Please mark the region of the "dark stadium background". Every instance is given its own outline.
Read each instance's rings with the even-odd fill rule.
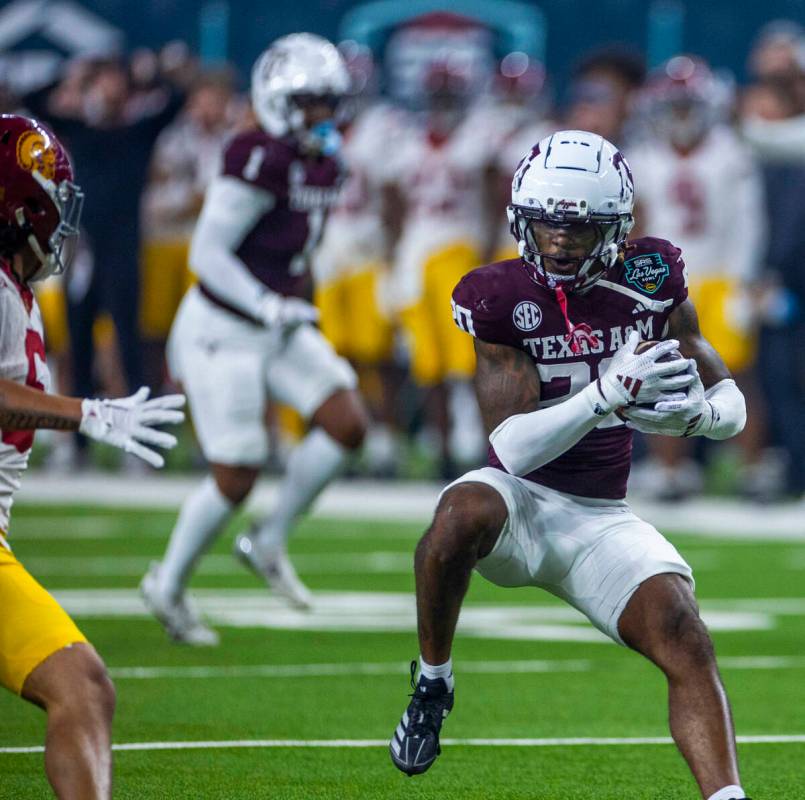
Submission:
[[[454,0],[442,3],[383,0],[373,3],[333,0],[298,2],[291,0],[211,0],[207,3],[178,0],[148,0],[140,3],[127,0],[84,0],[76,5],[91,11],[124,32],[127,47],[147,46],[156,47],[171,39],[182,39],[206,58],[233,60],[245,76],[257,55],[273,38],[304,29],[337,40],[349,33],[349,14],[363,5],[366,19],[388,13],[412,14],[420,7],[473,15],[479,11],[498,18],[500,26],[515,25],[520,13],[516,6],[527,8],[543,24],[544,52],[545,63],[559,87],[563,84],[578,54],[604,43],[620,42],[646,51],[651,66],[683,49],[698,53],[716,66],[730,68],[740,80],[745,77],[745,59],[751,42],[762,25],[775,18],[805,20],[804,0],[773,0],[761,3],[683,0],[549,0],[540,3],[499,0]],[[0,46],[1,50],[60,46],[40,30],[15,41],[13,35]],[[20,2],[7,2],[0,9],[1,16]],[[4,18],[0,16],[0,35],[5,32]],[[542,47],[538,41],[532,45],[538,52]]]

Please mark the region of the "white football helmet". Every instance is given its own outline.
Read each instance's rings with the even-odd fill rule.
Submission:
[[[648,78],[638,100],[638,110],[642,112],[656,135],[682,150],[689,150],[697,146],[715,125],[725,120],[733,103],[732,90],[728,83],[716,76],[705,61],[695,56],[681,55],[672,58],[656,69]]]
[[[624,157],[616,147],[599,135],[583,131],[558,131],[538,142],[520,162],[512,181],[512,203],[507,207],[511,231],[518,243],[518,250],[534,281],[551,289],[561,285],[565,290],[577,291],[589,289],[616,262],[619,249],[633,226],[634,185],[630,169]],[[566,255],[543,252],[546,237],[560,229],[569,245]],[[574,272],[550,272],[543,263],[546,256],[556,261],[577,265]]]
[[[251,81],[251,98],[254,111],[262,128],[274,137],[303,132],[305,120],[304,110],[295,98],[324,98],[336,104],[350,88],[350,77],[344,60],[335,45],[324,38],[311,33],[299,33],[285,36],[275,41],[257,60],[252,70]]]

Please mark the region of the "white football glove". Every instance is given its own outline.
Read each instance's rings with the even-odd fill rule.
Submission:
[[[82,403],[82,418],[79,429],[81,433],[91,438],[120,448],[139,457],[154,467],[159,468],[165,464],[161,454],[141,443],[169,449],[176,445],[176,436],[153,428],[161,424],[178,424],[184,420],[184,414],[180,409],[185,405],[185,396],[181,394],[167,395],[148,400],[150,389],[142,386],[133,396],[117,399],[85,399]]]
[[[689,369],[692,380],[686,395],[666,396],[656,402],[653,409],[633,407],[623,410],[622,414],[628,420],[627,426],[644,433],[655,434],[678,437],[687,437],[701,434],[708,430],[713,418],[713,407],[705,400],[705,390],[693,360]]]
[[[315,323],[319,318],[319,312],[317,308],[304,300],[294,297],[284,297],[273,292],[266,292],[260,303],[259,317],[265,326],[271,328],[293,328],[306,323]]]
[[[664,394],[677,393],[689,386],[694,380],[694,376],[688,373],[678,374],[682,366],[680,358],[662,363],[658,359],[679,347],[679,342],[673,339],[662,341],[640,354],[636,354],[635,350],[640,340],[638,332],[632,331],[624,344],[615,354],[605,374],[599,378],[597,385],[600,393],[609,407],[610,411],[623,406],[632,406],[638,403],[649,404],[661,399]]]

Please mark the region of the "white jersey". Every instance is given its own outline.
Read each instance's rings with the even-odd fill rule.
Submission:
[[[422,266],[432,254],[455,243],[465,243],[476,248],[484,246],[480,235],[487,233],[485,223],[484,172],[495,162],[495,140],[490,134],[490,118],[485,109],[478,109],[467,116],[446,140],[434,139],[424,125],[414,127],[398,151],[390,154],[398,182],[406,201],[407,213],[395,259],[395,304],[404,307],[417,298],[420,290],[419,279]]]
[[[727,277],[740,282],[750,281],[757,272],[765,238],[765,217],[761,178],[752,154],[729,128],[721,126],[712,130],[702,144],[687,157],[680,156],[667,143],[654,139],[636,146],[627,155],[634,177],[639,205],[639,223],[643,234],[669,239],[681,248],[692,278]]]
[[[0,262],[0,378],[14,381],[46,392],[50,391],[50,377],[45,358],[44,335],[40,310],[31,290],[21,285],[12,275],[9,268],[4,262]],[[20,486],[22,474],[26,467],[34,436],[34,431],[0,431],[0,536],[8,531],[10,513],[14,494]]]
[[[416,230],[416,235],[431,239],[460,238],[475,239],[484,207],[481,176],[495,158],[494,138],[489,135],[491,129],[490,118],[484,108],[470,113],[445,140],[435,139],[423,125],[413,128],[399,152],[392,155],[399,184],[405,196],[408,208],[405,235],[412,229]]]
[[[385,241],[381,212],[383,186],[394,179],[393,168],[388,157],[389,150],[405,140],[406,122],[404,113],[387,104],[376,104],[361,112],[345,134],[341,153],[347,172],[337,203],[328,216],[320,248],[317,254],[314,268],[316,281],[332,280],[367,264],[379,262],[383,257]]]

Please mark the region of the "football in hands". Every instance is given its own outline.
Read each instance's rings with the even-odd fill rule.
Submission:
[[[684,358],[678,349],[675,349],[657,359],[660,362],[670,362],[676,360],[681,360],[679,372],[674,374],[681,374],[687,371],[688,367],[688,360]],[[635,349],[635,353],[639,354],[644,352],[660,342],[657,340],[640,341]],[[621,413],[627,407],[623,407],[615,410],[615,414],[623,421],[627,421],[626,417]],[[654,408],[654,402],[646,404],[637,404],[638,407]]]

